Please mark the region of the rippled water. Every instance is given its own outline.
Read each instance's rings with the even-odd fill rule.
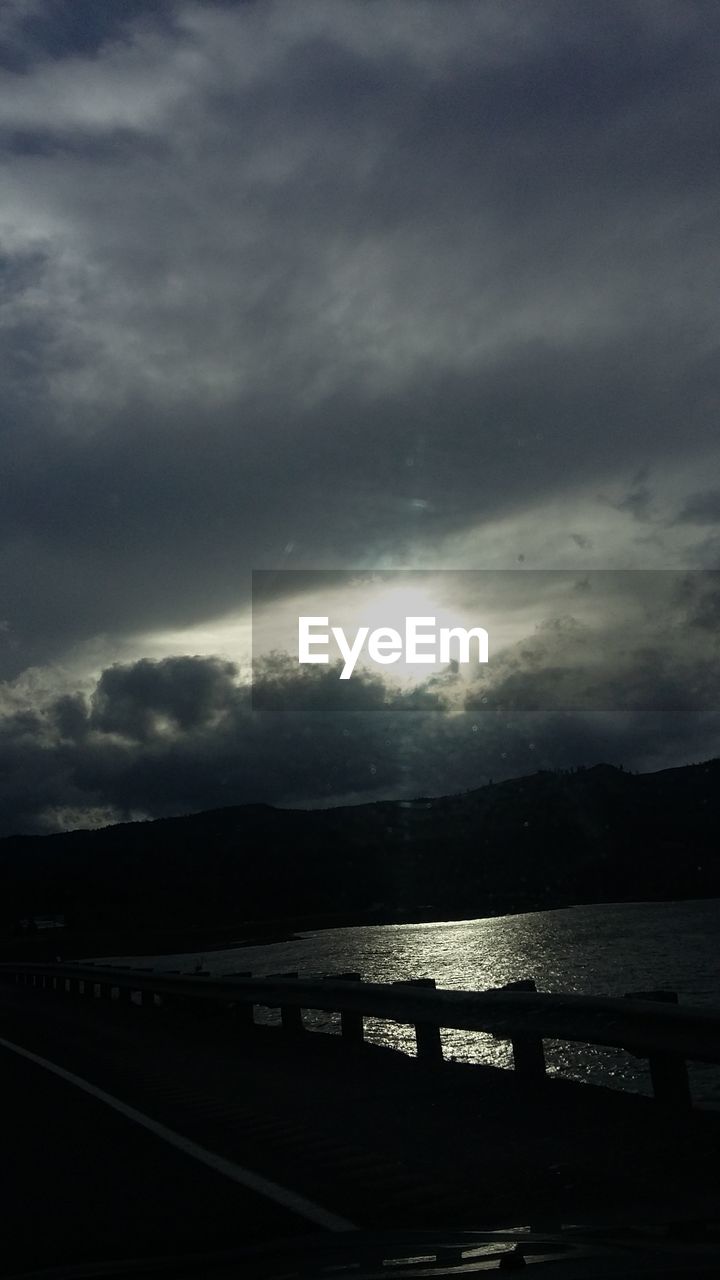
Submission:
[[[720,971],[717,960],[720,900],[677,903],[640,903],[595,905],[470,921],[343,928],[303,934],[297,941],[208,952],[202,958],[202,968],[218,974],[247,969],[257,976],[296,970],[305,975],[358,970],[364,979],[383,982],[412,977],[434,977],[438,987],[478,991],[528,977],[534,978],[539,990],[614,995],[666,987],[678,992],[682,1004],[720,1009]],[[549,1072],[649,1092],[648,1064],[619,1050],[545,1042]],[[511,1066],[511,1046],[486,1035],[451,1030],[442,1032],[445,1057]],[[693,1096],[706,1104],[720,1107],[720,1069],[700,1065],[690,1068]],[[366,1019],[367,1038],[414,1052],[414,1029]],[[157,969],[195,969],[199,956],[186,954],[163,957],[137,957],[137,964],[151,964]],[[317,1030],[337,1030],[336,1019],[309,1012],[306,1023]],[[257,1011],[258,1020],[275,1021],[279,1015]]]

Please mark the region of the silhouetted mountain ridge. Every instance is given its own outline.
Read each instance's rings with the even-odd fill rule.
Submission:
[[[343,919],[446,918],[507,912],[580,902],[720,896],[720,759],[639,776],[605,764],[571,771],[540,772],[461,794],[320,810],[288,810],[257,804],[47,836],[14,836],[0,840],[0,911],[6,928],[24,916],[61,911],[76,929],[190,928],[221,922]]]

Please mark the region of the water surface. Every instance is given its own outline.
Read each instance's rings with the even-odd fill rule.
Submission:
[[[306,976],[358,970],[364,979],[381,982],[418,977],[434,977],[439,988],[481,990],[532,977],[541,991],[620,996],[628,992],[666,988],[677,991],[682,1004],[720,1010],[720,969],[717,963],[717,939],[720,926],[720,900],[704,901],[589,905],[550,911],[457,922],[361,926],[304,933],[298,940],[197,954],[136,958],[137,964],[192,972],[198,965],[220,975],[247,969],[257,976],[296,970]],[[546,1052],[549,1072],[649,1093],[648,1064],[621,1051],[547,1041]],[[442,1032],[445,1057],[511,1066],[511,1046],[482,1034],[450,1030]],[[366,1037],[414,1053],[414,1029],[367,1018]],[[691,1066],[692,1091],[697,1100],[720,1107],[720,1068]],[[305,1016],[311,1029],[337,1031],[337,1018],[312,1011]],[[277,1021],[276,1011],[256,1011],[258,1021]]]

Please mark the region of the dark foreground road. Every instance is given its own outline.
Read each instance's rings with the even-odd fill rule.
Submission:
[[[146,1255],[204,1254],[263,1240],[293,1236],[319,1229],[305,1217],[260,1194],[256,1194],[186,1154],[81,1089],[3,1046],[0,1050],[0,1106],[3,1168],[0,1244],[0,1275],[69,1263],[130,1258]]]
[[[720,1115],[664,1116],[651,1100],[550,1079],[529,1090],[510,1072],[450,1063],[433,1072],[398,1053],[369,1046],[351,1054],[339,1038],[307,1034],[295,1039],[271,1028],[243,1029],[224,1011],[206,1017],[169,1010],[131,1007],[26,988],[1,987],[0,1037],[73,1072],[203,1149],[307,1198],[315,1208],[367,1229],[466,1228],[516,1224],[551,1225],[556,1222],[661,1222],[718,1215],[720,1203]],[[0,1275],[61,1260],[209,1251],[322,1230],[317,1219],[290,1211],[212,1171],[41,1067],[0,1047],[4,1181]]]

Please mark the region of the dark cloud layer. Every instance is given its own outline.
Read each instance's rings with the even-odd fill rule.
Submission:
[[[569,617],[550,619],[531,636],[501,652],[492,670],[463,685],[454,665],[408,694],[374,674],[357,672],[348,684],[338,680],[339,666],[299,668],[288,655],[275,654],[256,663],[253,700],[232,664],[211,658],[183,657],[113,666],[103,672],[89,701],[79,696],[58,697],[37,710],[4,717],[0,742],[2,832],[46,830],[252,802],[302,806],[457,792],[520,773],[605,759],[634,769],[656,768],[714,754],[720,723],[720,693],[717,660],[717,594],[696,591],[691,583],[680,605],[685,624],[701,639],[680,644],[678,634],[657,634],[654,643],[632,644],[632,631],[590,630]]]
[[[707,480],[716,461],[718,273],[717,232],[720,9],[701,0],[639,0],[575,6],[549,0],[436,0],[369,6],[356,0],[312,0],[283,4],[26,0],[6,5],[1,17],[0,136],[7,174],[0,199],[1,403],[0,677],[80,665],[84,645],[111,657],[171,628],[190,628],[248,605],[251,568],[372,566],[378,564],[509,565],[717,565],[719,503]],[[179,658],[175,667],[107,667],[86,717],[71,689],[55,707],[60,741],[35,779],[38,812],[92,802],[124,812],[151,801],[115,796],[103,773],[134,778],[157,762],[158,811],[181,805],[187,735],[228,744],[223,708],[230,668]],[[33,774],[33,734],[10,687],[4,749],[8,778]],[[223,794],[261,794],[254,753],[237,748],[242,761]],[[364,791],[349,769],[335,780],[337,794]],[[238,712],[233,731],[254,741],[255,725]],[[191,719],[205,698],[216,699],[210,722]],[[276,794],[311,794],[310,776],[301,780]],[[46,720],[31,696],[27,716]],[[172,700],[182,684],[186,709]]]

